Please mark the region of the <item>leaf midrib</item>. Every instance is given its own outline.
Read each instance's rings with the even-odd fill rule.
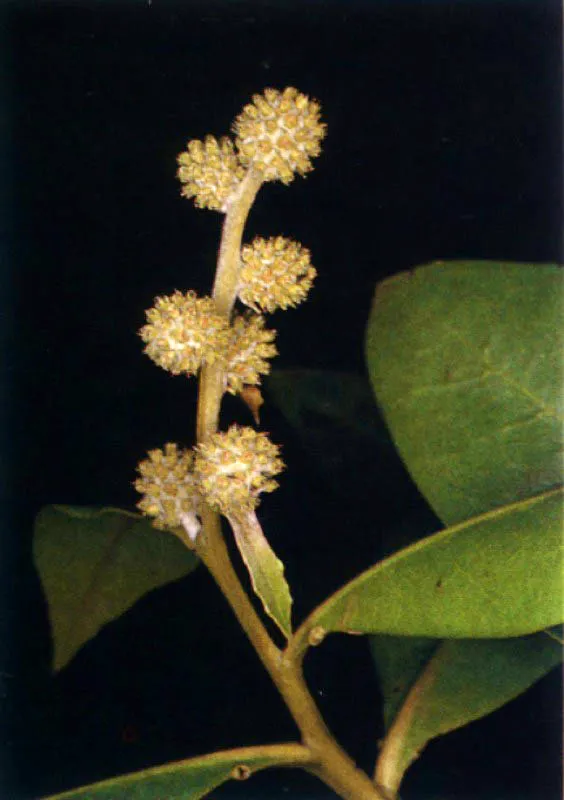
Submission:
[[[72,631],[76,631],[79,626],[80,619],[92,619],[92,614],[87,613],[95,606],[95,599],[96,591],[104,582],[104,578],[107,573],[107,569],[111,562],[114,555],[128,531],[130,526],[129,521],[118,516],[116,522],[117,531],[109,537],[109,543],[102,556],[97,562],[92,572],[92,576],[85,589],[81,597],[81,601],[76,605],[76,612],[71,619],[70,623]],[[76,637],[71,633],[70,639],[76,643],[81,637]],[[100,627],[99,620],[96,620],[96,629]]]

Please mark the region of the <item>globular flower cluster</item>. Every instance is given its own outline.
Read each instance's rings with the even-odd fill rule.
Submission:
[[[234,121],[235,144],[226,135],[218,139],[208,134],[204,140],[190,140],[187,149],[177,157],[177,176],[182,184],[181,195],[193,199],[197,207],[225,212],[248,168],[252,168],[260,173],[263,181],[279,180],[288,185],[296,174],[304,175],[312,169],[311,159],[320,154],[320,144],[326,134],[326,125],[320,121],[320,105],[292,87],[287,87],[281,91],[271,88],[266,89],[263,94],[255,94]]]
[[[193,291],[182,293],[176,290],[173,295],[156,298],[155,305],[146,312],[147,324],[140,329],[139,334],[146,345],[144,352],[158,365],[175,375],[181,374],[192,375],[196,373],[203,363],[212,363],[225,353],[230,337],[229,326],[226,320],[216,313],[212,298],[198,298]]]
[[[250,245],[245,245],[241,251],[241,264],[239,298],[242,302],[256,311],[262,310],[272,312],[279,308],[283,309],[297,305],[306,298],[317,272],[311,264],[309,250],[296,242],[281,236],[268,238],[256,237]]]
[[[146,311],[147,323],[138,331],[145,345],[144,352],[159,366],[176,375],[194,375],[205,364],[216,364],[223,375],[224,390],[234,394],[253,391],[270,369],[269,359],[276,355],[275,332],[266,328],[263,313],[298,305],[305,299],[317,274],[311,263],[309,250],[296,242],[281,236],[266,239],[258,237],[240,250],[237,298],[253,311],[232,318],[218,314],[213,298],[200,298],[192,291],[155,298],[154,306]],[[196,206],[227,212],[240,196],[245,197],[245,175],[252,189],[262,180],[290,183],[296,174],[305,175],[312,167],[311,159],[319,154],[326,127],[320,120],[320,105],[292,87],[279,91],[271,88],[255,96],[234,121],[235,145],[228,137],[189,141],[186,151],[179,155],[177,176],[182,184],[181,195],[194,199]],[[274,478],[284,467],[277,448],[264,433],[234,425],[226,433],[216,433],[193,450],[184,450],[171,443],[149,452],[148,458],[140,463],[135,488],[143,495],[137,506],[162,529],[182,525],[192,540],[198,535],[199,520],[204,502],[230,518],[255,510],[261,493],[273,491],[278,485]],[[260,404],[260,395],[251,402],[254,415]]]
[[[227,364],[225,376],[226,388],[230,393],[235,394],[241,391],[244,385],[258,385],[260,381],[260,375],[269,373],[271,365],[266,360],[278,354],[273,342],[277,332],[264,328],[264,317],[256,315],[250,316],[236,316],[230,331],[231,337],[227,355]]]
[[[272,492],[279,484],[272,478],[283,470],[284,465],[279,456],[279,447],[273,444],[265,433],[258,432],[251,428],[233,425],[227,432],[214,434],[208,442],[197,447],[194,465],[194,471],[202,493],[210,505],[226,516],[237,515],[254,509],[258,505],[260,493]]]
[[[175,527],[181,524],[181,515],[189,513],[200,513],[202,498],[192,470],[194,455],[191,450],[180,450],[175,443],[166,443],[164,449],[154,449],[148,453],[148,458],[139,463],[137,469],[140,476],[135,482],[134,486],[143,497],[136,506],[145,514],[153,518],[155,527],[162,529]]]
[[[312,169],[311,158],[320,154],[320,142],[325,137],[326,125],[320,122],[320,108],[318,104],[291,86],[281,91],[269,88],[262,95],[254,94],[252,103],[246,105],[233,124],[240,161],[260,171],[265,181],[280,180],[287,185],[292,181],[295,173],[303,175]]]
[[[188,143],[187,150],[181,153],[177,159],[179,167],[177,175],[182,184],[181,195],[187,198],[193,198],[197,207],[221,211],[227,211],[229,198],[233,195],[245,171],[235,153],[232,141],[227,137],[222,137],[219,141],[209,134],[204,141],[193,140]]]
[[[239,393],[245,384],[256,385],[260,383],[260,375],[270,372],[270,366],[267,360],[278,353],[273,343],[276,333],[264,327],[264,318],[258,315],[238,316],[230,326],[226,319],[216,313],[212,298],[198,298],[194,292],[183,293],[176,291],[173,295],[156,298],[155,305],[146,312],[147,324],[141,328],[139,333],[146,346],[143,351],[157,364],[173,374],[195,375],[204,364],[218,363],[225,374],[225,388],[232,394]]]

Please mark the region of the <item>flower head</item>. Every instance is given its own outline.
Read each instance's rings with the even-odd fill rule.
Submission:
[[[202,500],[192,470],[194,456],[191,450],[179,450],[175,443],[166,443],[163,449],[149,451],[148,458],[140,462],[137,469],[140,476],[135,482],[134,487],[143,497],[136,506],[146,515],[154,518],[154,524],[158,529],[171,528],[181,524],[181,515],[189,513],[199,513]]]
[[[177,161],[179,165],[177,176],[182,184],[181,195],[187,198],[194,197],[196,206],[226,212],[229,198],[236,189],[245,171],[235,154],[233,145],[229,137],[222,137],[219,141],[209,134],[204,141],[194,140],[188,142],[187,149],[178,156]]]
[[[292,87],[288,87],[281,91],[269,88],[261,95],[253,95],[253,102],[245,106],[234,122],[233,129],[236,134],[236,143],[240,160],[244,165],[251,165],[261,172],[265,181],[280,179],[285,185],[292,181],[296,172],[303,175],[312,169],[311,158],[320,154],[320,143],[325,135],[326,127],[319,119],[320,105]]]
[[[271,312],[279,308],[285,309],[291,306],[295,306],[305,299],[317,273],[311,264],[309,250],[294,241],[279,236],[266,239],[257,236],[251,244],[243,247],[241,253],[242,264],[240,281],[239,296],[241,301],[256,311],[260,309]]]
[[[156,298],[155,305],[146,312],[148,323],[140,329],[139,334],[146,345],[144,352],[157,364],[173,374],[195,374],[204,362],[212,363],[224,353],[229,339],[229,327],[227,321],[216,312],[212,298],[199,298],[191,290],[184,294],[176,290],[173,295]]]
[[[282,471],[284,465],[279,456],[279,447],[273,444],[265,433],[246,427],[233,425],[227,432],[214,434],[208,442],[197,447],[194,469],[202,493],[209,504],[226,516],[238,514],[253,510],[259,503],[258,497],[260,493],[273,491],[279,485],[272,477]]]
[[[244,384],[251,385],[256,385],[260,383],[260,374],[266,374],[271,370],[267,359],[277,355],[277,349],[272,343],[276,335],[275,331],[264,329],[264,318],[257,315],[236,317],[230,331],[231,338],[227,354],[227,364],[225,376],[227,391],[233,394],[240,392]]]

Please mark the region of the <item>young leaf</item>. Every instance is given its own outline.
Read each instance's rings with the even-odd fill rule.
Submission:
[[[404,773],[430,739],[454,730],[490,713],[516,697],[562,661],[562,648],[542,631],[532,636],[511,639],[449,640],[440,643],[430,642],[425,656],[421,641],[391,637],[373,637],[372,648],[377,667],[383,679],[382,686],[389,715],[386,720],[387,734],[382,746],[375,776],[376,782],[393,792],[397,791]],[[406,659],[408,666],[397,671],[395,682],[389,667],[401,659]],[[398,704],[394,689],[404,697]]]
[[[493,511],[430,536],[400,551],[363,573],[332,596],[316,609],[300,629],[300,638],[318,626],[323,631],[378,633],[439,638],[497,638],[517,636],[538,631],[563,621],[562,550],[562,491],[553,491]]]
[[[396,445],[413,478],[439,517],[450,525],[560,485],[562,460],[561,448],[563,363],[561,357],[562,272],[557,266],[464,261],[460,262],[437,262],[394,276],[378,285],[367,330],[367,359],[371,381]]]
[[[287,639],[291,636],[291,611],[292,599],[287,582],[284,576],[284,565],[276,556],[264,534],[254,511],[242,517],[228,517],[234,533],[237,546],[250,574],[253,590],[260,599],[266,612],[276,623]]]
[[[198,800],[207,796],[209,792],[231,779],[244,781],[254,773],[271,766],[306,764],[310,757],[306,748],[296,744],[259,746],[221,752],[177,762],[110,779],[49,797],[44,800],[116,800],[121,797],[131,800]]]
[[[147,592],[186,575],[199,563],[197,557],[170,533],[156,530],[147,519],[137,514],[113,508],[96,509],[61,506],[46,506],[38,515],[35,523],[33,549],[35,562],[47,600],[54,644],[53,666],[56,671],[67,665],[82,645],[95,636],[103,625],[119,617]]]

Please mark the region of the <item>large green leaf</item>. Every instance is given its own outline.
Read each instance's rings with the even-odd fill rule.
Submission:
[[[256,772],[270,766],[297,765],[306,763],[309,759],[308,751],[300,745],[287,744],[245,748],[215,753],[201,757],[177,762],[110,779],[52,796],[44,800],[119,800],[186,800],[197,800],[207,796],[210,791],[231,779],[244,780]]]
[[[47,600],[54,644],[53,666],[56,671],[66,666],[83,644],[96,635],[103,625],[119,617],[147,592],[186,575],[197,565],[198,559],[176,536],[155,529],[147,519],[137,514],[113,508],[96,509],[61,506],[46,506],[37,516],[34,533],[34,557]]]
[[[553,639],[543,632],[522,638],[473,640],[453,639],[441,643],[396,637],[372,637],[372,648],[385,699],[387,735],[382,745],[376,776],[377,782],[394,792],[398,789],[402,776],[429,740],[465,725],[492,712],[523,692],[562,660],[562,647]]]
[[[367,331],[367,359],[372,384],[400,454],[425,497],[445,524],[453,524],[490,510],[542,492],[561,483],[562,460],[562,388],[564,375],[561,355],[562,273],[557,266],[471,262],[438,262],[396,275],[378,285]]]
[[[497,638],[517,636],[538,631],[563,621],[562,550],[562,491],[555,490],[491,512],[428,537],[396,553],[354,579],[316,609],[300,629],[298,637],[307,637],[315,627],[320,629],[313,637],[332,631],[378,633],[439,638]]]

